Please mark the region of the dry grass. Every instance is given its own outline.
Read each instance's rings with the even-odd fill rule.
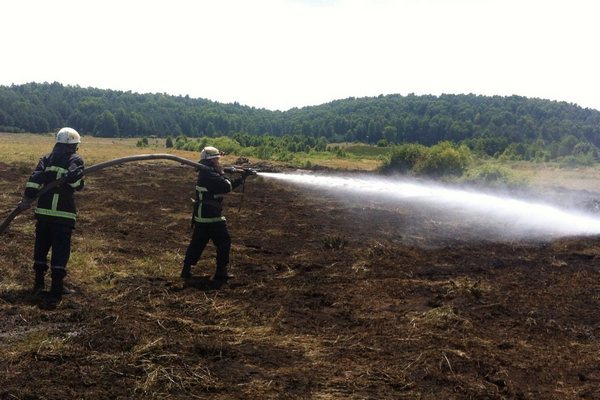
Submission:
[[[473,298],[480,299],[486,293],[493,289],[489,283],[481,281],[480,279],[476,280],[463,276],[450,280],[445,286],[446,291],[447,289],[446,297],[452,298],[458,296],[472,296]]]
[[[600,187],[600,172],[598,166],[589,167],[585,166],[570,168],[562,167],[555,163],[538,163],[514,162],[506,165],[517,174],[525,178],[530,186],[540,188],[557,187],[561,187],[572,190],[583,190]]]
[[[6,341],[6,346],[0,344],[0,354],[4,360],[17,360],[25,356],[30,355],[35,358],[42,357],[52,357],[61,354],[71,338],[70,334],[57,332],[52,333],[43,328],[40,329],[21,332],[15,332]]]
[[[408,313],[407,315],[410,319],[410,324],[417,330],[434,328],[446,330],[455,329],[467,329],[471,327],[471,322],[467,319],[457,314],[453,307],[445,305],[424,312]]]
[[[166,153],[172,154],[193,160],[197,160],[199,156],[196,152],[182,151],[164,147],[164,140],[159,140],[157,145],[142,148],[136,147],[137,139],[133,138],[103,138],[83,136],[79,151],[87,165],[91,165],[116,158],[137,154]],[[54,143],[54,134],[24,134],[0,133],[0,152],[3,162],[24,166],[26,174],[42,155],[50,152]],[[234,161],[236,157],[227,155],[224,159],[225,163]]]
[[[333,156],[330,158],[317,157],[303,153],[295,153],[295,164],[304,165],[308,162],[310,162],[312,166],[321,166],[346,171],[373,171],[380,167],[382,162],[376,159],[367,159],[369,158],[361,159],[352,157],[344,158],[337,158]]]

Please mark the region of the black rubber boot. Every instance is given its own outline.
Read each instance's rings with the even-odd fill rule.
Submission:
[[[183,265],[183,267],[180,274],[181,278],[187,279],[191,278],[191,265]]]
[[[211,280],[223,283],[227,283],[227,281],[234,278],[234,276],[228,273],[227,268],[228,267],[217,267],[215,273],[211,279]]]
[[[36,270],[35,275],[34,285],[32,291],[34,295],[38,295],[44,290],[45,286],[44,273]]]
[[[44,290],[45,286],[45,273],[48,268],[46,265],[34,264],[35,277],[34,282],[33,290],[32,291],[34,295],[38,295]]]
[[[52,273],[52,278],[51,287],[46,298],[45,305],[44,303],[45,308],[51,309],[56,308],[57,305],[62,301],[62,297],[64,289],[63,281],[65,276],[61,273]]]

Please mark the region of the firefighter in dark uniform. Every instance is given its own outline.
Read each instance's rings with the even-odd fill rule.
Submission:
[[[56,143],[51,153],[41,158],[35,170],[27,181],[24,196],[20,206],[27,209],[43,187],[53,181],[66,176],[65,182],[43,194],[39,197],[35,211],[36,227],[33,268],[35,272],[34,294],[40,294],[44,288],[44,276],[48,269],[47,258],[50,249],[52,249],[50,268],[52,283],[47,299],[52,302],[60,302],[62,295],[71,292],[63,286],[63,280],[67,273],[66,267],[70,256],[72,231],[75,226],[77,212],[74,200],[74,191],[83,189],[84,184],[83,177],[84,161],[76,152],[81,141],[80,136],[76,130],[67,127],[60,129],[56,137]]]
[[[191,278],[191,266],[197,264],[209,240],[216,246],[216,269],[212,279],[218,283],[226,283],[231,276],[228,272],[229,257],[231,241],[225,218],[222,214],[222,203],[224,195],[240,185],[249,174],[245,170],[240,177],[232,181],[224,175],[219,160],[221,153],[215,147],[207,146],[201,152],[201,164],[211,167],[211,170],[200,170],[197,178],[195,203],[194,207],[193,222],[194,229],[190,244],[187,249],[181,273],[181,278]]]

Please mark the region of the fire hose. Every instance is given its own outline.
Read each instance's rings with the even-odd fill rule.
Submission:
[[[141,155],[137,155],[124,157],[96,164],[84,169],[83,174],[85,175],[99,171],[106,168],[130,162],[161,159],[170,160],[191,166],[197,169],[204,170],[213,170],[212,168],[204,165],[184,158],[169,154],[145,154]],[[29,207],[29,205],[25,206],[20,203],[4,220],[0,226],[0,235],[4,232],[14,218]],[[41,196],[67,180],[67,176],[64,176],[48,184],[38,192],[37,197]],[[243,169],[236,169],[235,167],[231,167],[227,172],[237,172],[245,170]]]

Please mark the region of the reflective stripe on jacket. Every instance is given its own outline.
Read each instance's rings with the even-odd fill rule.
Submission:
[[[50,219],[54,222],[74,226],[76,220],[77,212],[73,194],[75,190],[81,190],[84,185],[83,175],[84,167],[83,159],[76,153],[73,146],[57,144],[51,153],[41,158],[37,166],[25,186],[25,197],[35,198],[40,190],[47,184],[62,177],[67,176],[66,182],[56,187],[39,197],[35,211],[36,218]]]
[[[221,174],[215,170],[210,171],[200,170],[198,176],[196,188],[196,201],[194,209],[194,221],[198,223],[213,223],[227,220],[222,214],[222,204],[224,196],[242,183],[242,179],[240,178],[233,181]]]

